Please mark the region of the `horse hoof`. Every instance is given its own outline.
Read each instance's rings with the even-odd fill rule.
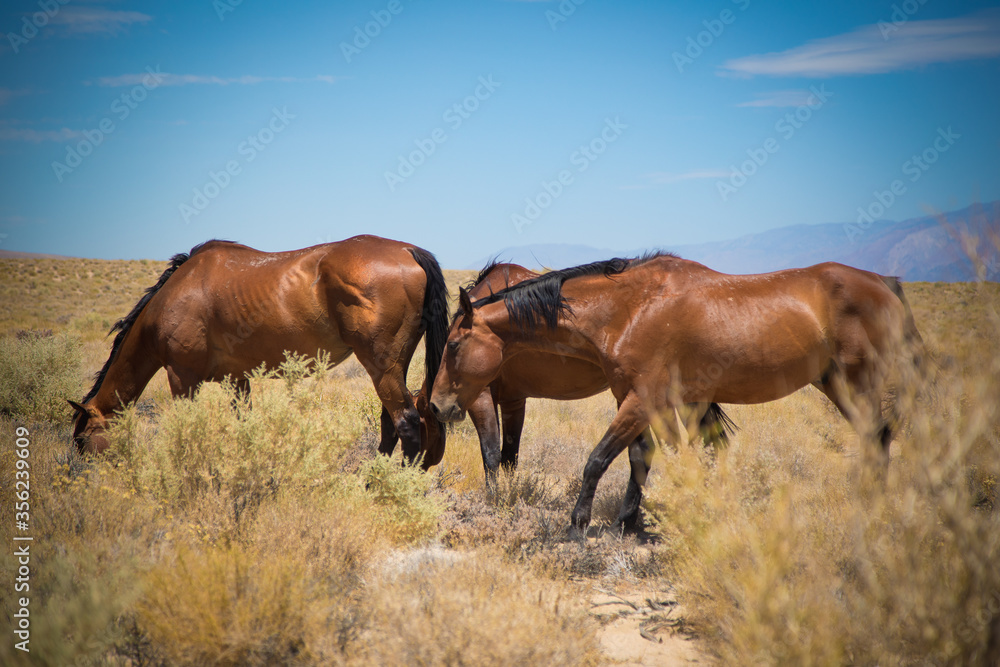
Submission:
[[[620,518],[610,527],[609,531],[617,535],[634,534],[642,532],[643,524],[637,515],[633,515],[624,519]]]

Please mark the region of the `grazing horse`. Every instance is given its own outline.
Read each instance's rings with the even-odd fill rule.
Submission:
[[[472,303],[464,289],[460,293],[460,313],[450,333],[431,397],[431,409],[443,422],[457,421],[501,371],[504,361],[525,353],[548,353],[571,357],[601,368],[620,409],[588,459],[571,523],[580,531],[589,524],[595,488],[612,460],[627,447],[632,461],[646,459],[633,451],[646,445],[639,437],[650,425],[670,440],[679,437],[675,410],[689,403],[704,411],[714,402],[748,404],[775,400],[811,383],[821,389],[862,434],[862,439],[887,462],[893,426],[882,416],[881,403],[890,371],[906,354],[913,363],[921,340],[897,280],[834,263],[766,274],[739,276],[722,274],[697,263],[659,252],[632,260],[615,259],[558,271],[525,281]]]
[[[602,367],[589,361],[557,352],[531,350],[504,359],[496,377],[468,407],[468,414],[478,433],[488,484],[494,480],[499,466],[511,469],[516,468],[527,398],[543,398],[561,400],[574,400],[590,397],[608,389],[609,384]],[[484,299],[513,285],[540,275],[516,264],[501,264],[490,262],[468,288],[469,300]],[[645,475],[644,463],[631,460],[632,472],[616,527],[632,530],[637,526],[641,499],[641,482]],[[718,405],[713,404],[702,418],[700,429],[706,440],[715,440],[721,445],[727,441],[726,430],[734,426]],[[646,446],[639,444],[635,453],[646,451]],[[452,329],[459,325],[457,317]]]
[[[176,397],[191,395],[201,383],[232,378],[241,394],[250,392],[246,374],[263,364],[277,369],[287,351],[312,357],[324,350],[336,364],[354,354],[370,376],[383,406],[381,452],[391,453],[400,437],[405,456],[411,460],[423,451],[425,468],[438,463],[444,451],[444,430],[427,409],[426,399],[440,362],[448,328],[447,293],[441,270],[433,255],[413,245],[371,236],[358,237],[288,252],[267,253],[231,242],[213,240],[173,257],[169,266],[129,313],[110,330],[117,333],[109,357],[82,403],[69,402],[77,410],[73,436],[81,452],[97,453],[109,446],[105,433],[109,418],[138,397],[158,369],[165,367],[171,393]],[[424,396],[415,403],[406,385],[406,373],[419,340],[426,333],[426,374]]]

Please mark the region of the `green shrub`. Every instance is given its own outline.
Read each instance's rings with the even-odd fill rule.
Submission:
[[[438,534],[439,521],[444,509],[444,503],[432,490],[433,477],[422,470],[418,463],[404,463],[398,451],[392,458],[380,454],[362,465],[360,473],[368,493],[373,500],[382,520],[382,527],[396,543],[417,543],[429,541]]]
[[[284,384],[262,382],[270,373],[258,372],[252,380],[252,404],[229,383],[205,386],[193,399],[173,400],[164,406],[158,430],[151,436],[147,451],[139,451],[125,439],[118,445],[127,461],[144,460],[140,476],[142,488],[150,490],[162,500],[182,508],[202,502],[208,494],[223,497],[237,515],[257,507],[261,501],[284,488],[309,489],[333,489],[341,483],[338,473],[343,456],[360,435],[361,427],[348,411],[336,407],[354,400],[335,382],[329,381],[325,365],[304,370],[294,358],[287,363],[290,378]]]
[[[77,401],[85,390],[81,368],[81,344],[77,337],[65,334],[52,335],[51,331],[22,331],[15,335],[0,338],[0,414],[18,418],[27,422],[60,421],[68,418],[70,410],[66,402],[69,397]]]

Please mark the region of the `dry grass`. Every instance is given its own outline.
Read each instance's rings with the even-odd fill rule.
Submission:
[[[63,420],[70,412],[65,399],[70,396],[77,397],[83,389],[80,374],[80,342],[77,336],[65,333],[53,334],[50,329],[40,330],[18,330],[14,335],[0,338],[0,414],[32,423]]]
[[[601,626],[585,608],[596,586],[621,593],[675,589],[706,660],[729,664],[983,664],[1000,639],[1000,533],[996,485],[1000,473],[998,285],[906,285],[920,331],[944,367],[932,393],[917,400],[910,426],[898,439],[885,493],[860,494],[857,438],[820,394],[809,389],[770,405],[730,408],[741,429],[729,450],[712,458],[696,447],[665,453],[655,461],[645,510],[656,535],[569,541],[565,533],[585,459],[613,416],[614,402],[606,395],[575,402],[529,401],[518,473],[501,477],[496,493],[486,491],[477,436],[468,421],[451,430],[444,462],[428,475],[374,455],[380,409],[368,378],[353,359],[332,370],[291,359],[283,380],[260,374],[253,380],[253,408],[231,409],[232,389],[213,384],[190,400],[171,400],[161,374],[118,423],[110,455],[86,462],[70,446],[64,397],[79,399],[109,351],[105,333],[164,269],[162,263],[3,259],[0,304],[1,439],[13,443],[16,424],[31,429],[32,662],[39,664],[592,664],[602,661],[596,641]],[[597,533],[614,522],[629,473],[623,456],[604,477],[594,505]],[[14,453],[0,448],[0,488],[14,487]],[[11,544],[13,518],[9,503],[0,510],[0,538]],[[27,656],[0,642],[0,664],[17,664]],[[422,349],[409,382],[415,390],[422,376]],[[451,291],[472,272],[447,272]],[[53,330],[53,336],[15,335],[18,329]],[[3,595],[0,607],[10,619],[13,596]],[[14,563],[6,552],[0,566],[11,572]]]
[[[380,621],[365,643],[366,649],[357,657],[360,664],[401,665],[476,665],[499,664],[536,665],[597,665],[597,655],[593,624],[587,618],[586,611],[567,588],[526,575],[520,569],[489,556],[445,558],[426,555],[416,561],[395,562],[384,568],[379,581],[372,586],[373,612]]]
[[[983,342],[977,353],[968,348],[952,348],[958,361],[937,372],[925,392],[914,381],[901,396],[911,420],[893,448],[894,457],[885,487],[860,491],[858,445],[845,424],[838,424],[816,392],[802,392],[773,404],[732,410],[733,417],[744,427],[728,450],[711,462],[691,449],[665,455],[667,469],[654,477],[646,506],[655,517],[691,621],[723,664],[997,664],[1000,660],[1000,521],[996,488],[1000,473],[1000,361],[996,301],[978,304],[982,318],[992,318],[992,329],[977,317],[967,338]],[[950,324],[940,316],[924,330],[931,341],[953,341]]]

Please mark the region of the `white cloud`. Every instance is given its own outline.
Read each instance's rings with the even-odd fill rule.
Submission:
[[[278,77],[256,76],[224,77],[186,74],[156,73],[157,86],[178,86],[192,84],[229,85],[250,85],[268,82],[294,83],[313,82],[317,81],[332,84],[339,78],[328,75],[318,75],[314,77]],[[97,85],[108,87],[115,87],[139,85],[152,80],[149,72],[135,73],[109,77],[101,77],[96,80]]]
[[[897,26],[889,23],[862,26],[851,32],[812,41],[785,51],[748,56],[727,61],[722,66],[722,73],[740,76],[784,76],[821,77],[883,73],[914,68],[931,64],[1000,56],[1000,12],[989,10],[957,18],[933,20],[910,20]]]
[[[137,23],[142,24],[150,21],[153,17],[140,12],[111,10],[95,7],[67,6],[62,8],[52,16],[51,21],[53,25],[63,26],[67,32],[78,34],[96,34],[101,33],[114,35],[122,32],[132,25]]]
[[[744,102],[737,104],[738,107],[796,107],[809,104],[815,102],[815,97],[813,93],[808,90],[782,90],[776,91],[757,93],[755,100]]]

